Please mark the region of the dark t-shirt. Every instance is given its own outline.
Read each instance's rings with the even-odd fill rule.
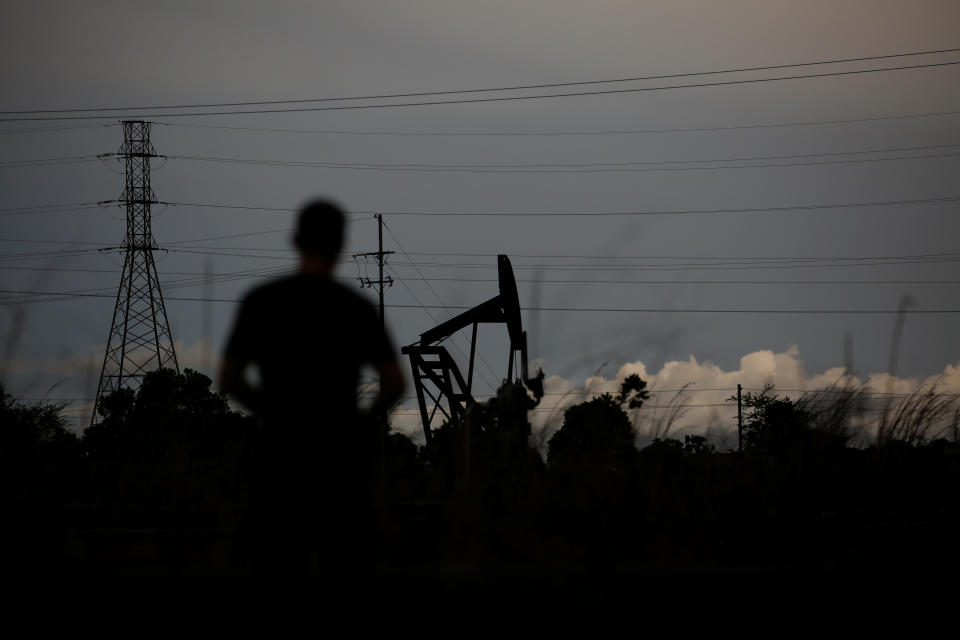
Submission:
[[[297,274],[257,287],[244,298],[226,349],[227,357],[258,366],[263,394],[263,413],[267,421],[278,427],[288,426],[300,430],[313,424],[350,429],[350,424],[330,424],[354,421],[357,409],[356,392],[360,368],[365,364],[379,366],[396,360],[393,347],[374,308],[358,294],[327,277]],[[325,427],[327,437],[333,434]]]
[[[374,308],[358,294],[326,277],[297,274],[260,286],[245,296],[226,348],[226,357],[259,367],[262,396],[262,427],[253,431],[250,450],[250,526],[252,562],[258,574],[303,575],[307,548],[311,543],[330,554],[323,562],[327,575],[350,576],[371,563],[372,515],[369,490],[374,471],[369,426],[358,419],[356,390],[361,365],[384,365],[397,359]]]

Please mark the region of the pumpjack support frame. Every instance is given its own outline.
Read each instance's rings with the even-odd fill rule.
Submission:
[[[426,441],[432,440],[432,423],[438,412],[450,423],[460,423],[465,411],[476,402],[472,392],[478,325],[482,323],[497,323],[506,324],[510,340],[510,351],[506,382],[514,378],[514,358],[520,354],[520,381],[534,396],[534,405],[543,397],[542,372],[531,378],[528,372],[528,359],[526,333],[523,329],[516,283],[509,257],[501,254],[498,258],[499,295],[421,334],[419,341],[402,348],[401,352],[409,358]],[[463,376],[456,362],[441,343],[455,333],[472,325],[472,332],[467,377]]]

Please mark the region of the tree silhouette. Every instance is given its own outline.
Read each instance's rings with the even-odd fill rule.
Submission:
[[[254,423],[253,419],[232,411],[223,395],[211,391],[211,379],[189,368],[179,374],[169,369],[161,369],[147,374],[138,390],[121,389],[103,398],[99,408],[103,421],[87,429],[83,441],[92,477],[92,491],[101,498],[109,496],[116,500],[166,506],[181,505],[197,508],[219,508],[223,503],[243,500],[239,493],[243,480],[244,450],[248,433]]]
[[[66,421],[60,413],[64,405],[52,404],[27,404],[17,401],[0,386],[0,475],[4,497],[8,500],[27,503],[40,498],[41,494],[60,491],[70,480],[78,459],[79,442],[76,436],[66,429]]]
[[[49,564],[54,562],[62,530],[63,504],[65,496],[72,491],[77,479],[80,459],[78,439],[66,429],[66,422],[60,413],[63,406],[55,404],[28,404],[17,401],[0,384],[0,507],[5,525],[0,532],[0,546],[4,551],[4,565],[7,575],[28,571],[34,573],[46,570]]]
[[[716,451],[715,445],[709,443],[705,437],[701,435],[684,435],[683,452],[689,455],[700,455],[711,454]]]
[[[548,467],[529,446],[528,397],[521,387],[504,386],[494,401],[470,411],[462,424],[438,428],[430,446],[419,449],[403,435],[389,434],[376,442],[379,485],[377,554],[387,567],[527,566],[553,572],[555,567],[695,569],[705,567],[874,567],[879,557],[886,566],[905,569],[956,560],[938,553],[928,540],[945,539],[960,529],[960,511],[952,497],[960,477],[956,443],[941,439],[929,444],[898,442],[858,449],[846,447],[844,412],[830,409],[833,396],[820,392],[793,400],[775,395],[772,385],[744,397],[747,456],[718,451],[701,435],[659,439],[637,452],[628,412],[648,399],[645,383],[630,375],[615,394],[605,394],[569,408],[548,445]],[[121,390],[102,399],[100,423],[79,440],[68,431],[58,405],[23,403],[0,391],[0,497],[5,520],[14,524],[0,533],[6,568],[14,573],[59,571],[122,572],[131,565],[129,549],[146,554],[142,571],[169,574],[172,568],[242,571],[247,565],[243,528],[247,498],[245,459],[251,449],[248,433],[262,425],[231,410],[206,377],[189,369],[180,374],[167,370],[149,374],[138,391]],[[333,491],[349,493],[342,480]]]
[[[646,389],[647,383],[636,374],[631,374],[625,378],[616,397],[606,393],[590,400],[570,407],[565,411],[563,425],[548,441],[548,465],[556,468],[581,466],[612,469],[621,467],[636,451],[634,444],[635,435],[628,415],[623,408],[623,404],[632,409],[640,408],[649,397],[649,393]]]
[[[645,400],[649,399],[649,393],[646,389],[647,383],[640,378],[638,374],[631,374],[625,378],[621,385],[617,398],[617,402],[622,405],[626,403],[630,409],[635,409],[640,408]]]
[[[779,397],[773,393],[774,385],[766,384],[760,392],[746,392],[741,399],[744,410],[743,433],[744,448],[754,450],[769,453],[781,453],[797,442],[804,432],[812,427],[816,415],[804,407],[801,403],[792,401],[786,397]]]
[[[589,401],[572,406],[566,410],[562,426],[548,441],[548,463],[551,468],[572,467],[616,468],[621,467],[628,452],[634,450],[634,433],[628,417],[621,407],[621,403],[609,394],[604,394]]]
[[[628,417],[617,400],[608,393],[566,409],[563,425],[548,441],[548,466],[550,483],[559,517],[580,533],[575,535],[596,535],[599,529],[587,526],[590,522],[604,529],[600,524],[607,521],[612,511],[623,505],[629,484],[629,472],[633,467],[637,454],[634,444],[634,433]]]
[[[61,413],[65,405],[55,404],[27,404],[19,402],[6,392],[5,388],[0,383],[0,424],[4,425],[0,433],[1,442],[0,453],[6,463],[12,463],[52,447],[63,446],[73,446],[78,439],[66,429],[66,423]]]

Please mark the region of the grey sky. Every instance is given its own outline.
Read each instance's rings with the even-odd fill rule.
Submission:
[[[957,47],[960,4],[948,2],[361,2],[163,2],[5,2],[0,21],[0,110],[152,105],[312,98],[616,78],[823,60]],[[758,168],[582,173],[482,173],[355,170],[211,163],[172,158],[152,173],[159,200],[294,208],[310,195],[332,195],[354,211],[499,212],[503,217],[384,216],[390,229],[409,252],[480,253],[489,257],[414,256],[415,261],[485,264],[486,268],[419,267],[426,277],[495,278],[495,253],[512,254],[523,304],[564,307],[722,309],[893,309],[907,292],[921,309],[957,308],[958,285],[542,284],[538,291],[528,279],[709,280],[960,280],[956,261],[760,270],[753,264],[725,264],[723,269],[568,270],[587,263],[689,265],[705,258],[845,258],[957,253],[957,203],[773,213],[616,217],[510,217],[511,212],[593,212],[741,208],[958,196],[956,156],[921,159]],[[960,110],[960,68],[944,67],[782,82],[469,105],[193,118],[149,118],[158,122],[281,129],[417,132],[529,132],[673,129],[851,119]],[[945,116],[816,126],[618,135],[538,136],[408,136],[276,133],[157,125],[152,137],[159,154],[353,163],[484,164],[635,162],[814,154],[960,143],[960,116]],[[738,315],[547,312],[525,315],[535,350],[547,373],[582,379],[609,360],[608,376],[625,362],[641,360],[654,371],[666,360],[707,359],[729,370],[748,352],[797,345],[808,371],[843,365],[843,334],[853,334],[855,366],[863,374],[887,368],[892,315]],[[113,306],[110,298],[14,305],[6,298],[0,328],[7,343],[19,308],[26,322],[7,381],[11,391],[31,397],[66,377],[54,396],[89,397],[91,367],[59,362],[101,358]],[[90,163],[0,169],[1,208],[98,201],[121,196],[120,164]],[[122,210],[93,210],[0,217],[0,254],[45,251],[68,247],[9,239],[117,244],[123,233]],[[0,289],[33,291],[116,290],[120,258],[94,255],[68,258],[0,261]],[[155,216],[154,233],[160,244],[174,249],[178,241],[289,228],[293,214],[172,207]],[[123,135],[116,126],[1,135],[0,162],[116,152]],[[908,316],[898,374],[925,377],[960,359],[955,315]],[[285,260],[171,252],[158,266],[165,283],[204,273],[207,259],[218,274],[288,264]],[[186,355],[199,353],[204,304],[171,299],[207,296],[209,287],[166,288],[172,328]],[[287,248],[287,232],[192,243],[242,255]],[[445,305],[477,304],[495,293],[494,283],[437,281],[430,282]],[[390,309],[388,319],[397,343],[409,343],[433,323],[421,309]],[[394,269],[425,305],[438,300],[399,254]],[[375,249],[375,227],[369,219],[352,225],[348,252]],[[212,302],[214,346],[221,346],[235,307]],[[960,60],[949,54],[841,66],[846,69]],[[491,329],[481,347],[498,373],[505,355],[500,335]],[[214,298],[235,298],[255,282],[248,279],[213,284]],[[951,148],[855,156],[865,158],[951,153]],[[387,292],[392,304],[417,304],[400,284]],[[0,123],[2,130],[49,127],[59,123]],[[591,260],[523,257],[571,254],[609,257]],[[342,265],[341,276],[356,276],[353,265]],[[386,248],[399,250],[389,233]]]

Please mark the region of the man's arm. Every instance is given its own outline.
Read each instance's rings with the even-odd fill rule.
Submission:
[[[255,413],[259,413],[262,408],[262,391],[249,384],[244,375],[247,363],[240,359],[226,354],[222,361],[219,374],[219,386],[221,391],[236,400],[246,408]]]
[[[380,391],[370,410],[371,415],[379,415],[384,413],[398,401],[407,387],[398,361],[394,360],[376,367],[380,380]]]

